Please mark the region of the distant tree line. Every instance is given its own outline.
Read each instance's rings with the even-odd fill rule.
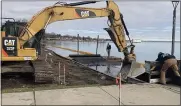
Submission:
[[[75,36],[66,34],[67,35],[56,34],[52,32],[53,33],[46,33],[44,37],[47,39],[48,38],[58,38],[64,40],[62,39],[67,40],[77,40],[77,39],[85,41],[97,40],[97,38],[92,38],[89,36],[85,37],[85,36],[80,37],[82,36],[77,37],[79,36]],[[101,40],[111,40],[109,39],[98,39]]]
[[[16,22],[26,22],[27,24],[28,20],[26,19],[17,19]]]
[[[63,36],[61,34],[49,33],[45,33],[45,38],[57,38]]]

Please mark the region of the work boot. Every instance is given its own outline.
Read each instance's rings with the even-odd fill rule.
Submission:
[[[174,71],[175,75],[179,77],[180,77],[180,75],[178,71]]]
[[[165,71],[161,71],[160,75],[161,73],[160,78],[160,83],[164,85],[166,84]]]
[[[172,68],[176,76],[180,77],[180,74],[178,70],[178,66],[177,65],[173,65]]]

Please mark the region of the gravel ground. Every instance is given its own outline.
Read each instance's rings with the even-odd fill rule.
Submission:
[[[45,88],[51,87],[53,84],[57,84],[59,80],[60,82],[61,86],[64,87],[78,86],[89,85],[110,85],[115,84],[115,79],[112,78],[104,75],[92,70],[75,63],[72,61],[54,54],[50,51],[49,50],[43,51],[45,50],[43,47],[42,51],[43,50],[41,57],[41,59],[45,59],[47,53],[51,52],[53,55],[49,56],[47,56],[47,61],[49,61],[49,62],[54,69],[54,77],[55,81],[54,83],[44,84],[35,84],[33,74],[30,72],[17,72],[11,73],[13,72],[8,72],[2,73],[2,81],[1,86],[2,90],[6,91],[7,90],[21,89],[38,88],[38,87]],[[66,84],[65,85],[63,84],[64,80],[64,65],[65,67],[65,80]],[[60,62],[60,72],[58,67]],[[59,75],[60,75],[60,79],[59,79]]]

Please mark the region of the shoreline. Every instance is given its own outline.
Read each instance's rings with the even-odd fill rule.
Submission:
[[[78,42],[77,40],[68,40],[54,39],[47,39],[47,41],[65,41]],[[171,41],[151,41],[147,40],[143,40],[140,42],[132,42],[135,43],[148,42],[173,42]],[[97,42],[97,40],[91,40],[87,41],[79,40],[79,42]],[[99,42],[114,42],[110,40],[111,41],[105,40],[99,40]],[[179,43],[181,41],[175,41],[175,43]],[[127,42],[129,42],[128,39]]]

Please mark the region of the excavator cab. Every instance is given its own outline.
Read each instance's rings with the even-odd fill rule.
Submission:
[[[32,59],[30,60],[36,59],[36,50],[33,48],[23,48],[21,49],[20,47],[19,40],[18,36],[19,38],[19,34],[23,29],[23,28],[26,24],[26,22],[18,22],[17,20],[17,22],[12,18],[2,18],[4,19],[8,19],[8,21],[7,21],[2,25],[1,29],[2,39],[1,37],[2,46],[1,44],[2,50],[1,48],[2,56],[2,61],[22,61]]]
[[[15,23],[14,19],[12,19],[14,21],[11,21],[9,20],[4,23],[1,28],[2,36],[2,48],[3,46],[2,51],[2,55],[6,57],[9,56],[17,56],[17,45],[18,47],[17,40],[18,40],[16,36],[17,36],[16,32]],[[7,19],[11,19],[12,18],[5,18]]]
[[[20,33],[23,29],[23,27],[26,27],[24,26],[28,23],[26,22],[15,21],[15,19],[13,18],[2,18],[4,19],[8,19],[8,21],[7,21],[2,25],[1,30],[1,31],[5,33],[4,37],[5,35],[5,37],[12,36],[17,37],[21,34]]]

